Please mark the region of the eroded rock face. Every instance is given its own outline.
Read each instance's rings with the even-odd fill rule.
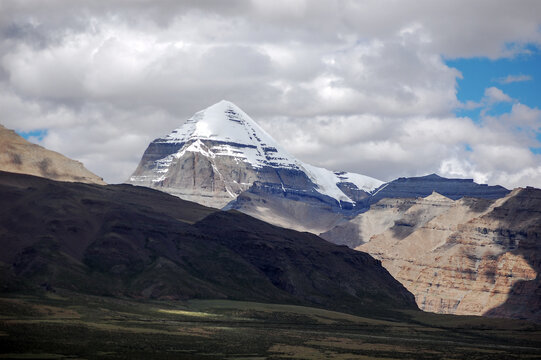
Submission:
[[[129,182],[135,184],[159,189],[184,199],[197,202],[204,205],[219,208],[223,207],[239,194],[247,189],[257,176],[253,168],[247,164],[239,163],[230,157],[223,157],[216,159],[205,155],[199,152],[188,152],[171,162],[167,169],[167,176],[155,177],[148,175],[149,169],[152,169],[152,164],[148,164],[149,160],[144,158],[145,162],[142,161],[132,176]],[[200,143],[199,148],[208,148],[206,144]]]
[[[515,189],[507,197],[496,200],[489,200],[466,198],[454,201],[435,194],[423,199],[385,199],[372,206],[371,210],[357,217],[348,223],[321,235],[326,239],[336,243],[342,243],[368,253],[381,260],[386,269],[415,295],[417,303],[422,310],[441,313],[500,316],[541,320],[541,288],[538,275],[541,262],[541,189]]]
[[[70,159],[56,152],[48,150],[38,145],[29,142],[14,132],[0,125],[0,170],[9,172],[33,175],[60,181],[79,182],[99,184],[105,184],[104,180],[85,168],[81,162]]]
[[[425,198],[409,199],[386,198],[371,206],[371,210],[359,215],[345,224],[340,225],[321,235],[330,241],[355,248],[369,241],[374,236],[384,232],[390,230],[393,236],[401,239],[406,237],[426,222],[439,214],[448,210],[454,203],[454,201],[436,193]]]

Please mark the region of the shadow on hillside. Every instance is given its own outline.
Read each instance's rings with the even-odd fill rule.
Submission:
[[[513,286],[505,303],[488,311],[483,315],[496,317],[505,316],[526,319],[541,322],[541,218],[541,189],[526,188],[493,211],[490,215],[492,219],[500,222],[500,231],[496,235],[494,240],[508,249],[515,255],[523,257],[537,274],[536,279],[517,281]]]

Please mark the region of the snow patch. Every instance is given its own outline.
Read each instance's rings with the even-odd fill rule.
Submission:
[[[337,175],[333,172],[329,170],[322,168],[317,167],[307,164],[303,164],[307,174],[312,181],[313,182],[318,185],[317,191],[322,194],[327,195],[339,201],[354,203],[354,201],[352,200],[339,189],[337,185],[340,181]]]
[[[361,190],[368,192],[372,192],[379,187],[385,183],[375,178],[359,174],[344,172],[334,172],[340,180],[340,182],[348,182],[353,184]]]

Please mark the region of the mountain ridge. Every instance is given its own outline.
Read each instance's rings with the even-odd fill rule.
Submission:
[[[160,191],[126,184],[104,185],[58,182],[28,175],[0,172],[0,197],[6,201],[0,211],[0,275],[2,292],[64,289],[77,292],[118,297],[170,299],[214,298],[315,305],[331,309],[353,312],[393,308],[417,309],[413,296],[382,267],[380,262],[367,254],[332,244],[312,234],[279,228],[238,212],[225,212],[180,199]]]
[[[17,173],[33,175],[61,181],[82,182],[100,184],[105,184],[104,180],[85,168],[81,162],[68,158],[61,154],[32,143],[24,139],[13,131],[6,128],[0,124],[0,170]]]
[[[477,184],[473,179],[457,178],[446,178],[433,173],[424,176],[406,177],[400,177],[384,184],[374,190],[370,200],[370,204],[374,204],[381,199],[386,198],[407,198],[426,197],[435,191],[439,194],[454,200],[456,200],[465,196],[478,198],[497,199],[506,196],[510,191],[502,186],[498,185]]]
[[[457,200],[431,195],[425,198],[410,199],[386,198],[371,206],[371,210],[320,235],[327,240],[366,252],[381,260],[384,266],[416,296],[416,301],[422,310],[448,314],[503,316],[541,321],[541,285],[539,280],[541,252],[541,245],[538,240],[541,233],[540,222],[541,190],[532,188],[517,188],[502,199],[478,199],[465,197]]]

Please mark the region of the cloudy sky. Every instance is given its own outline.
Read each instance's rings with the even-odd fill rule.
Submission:
[[[331,169],[358,172],[384,180],[435,172],[446,177],[472,177],[478,182],[508,186],[541,185],[541,1],[454,0],[444,1],[251,0],[134,1],[4,0],[0,1],[0,122],[35,142],[79,160],[110,183],[127,180],[151,139],[169,133],[195,112],[225,98],[237,104],[301,160]]]

